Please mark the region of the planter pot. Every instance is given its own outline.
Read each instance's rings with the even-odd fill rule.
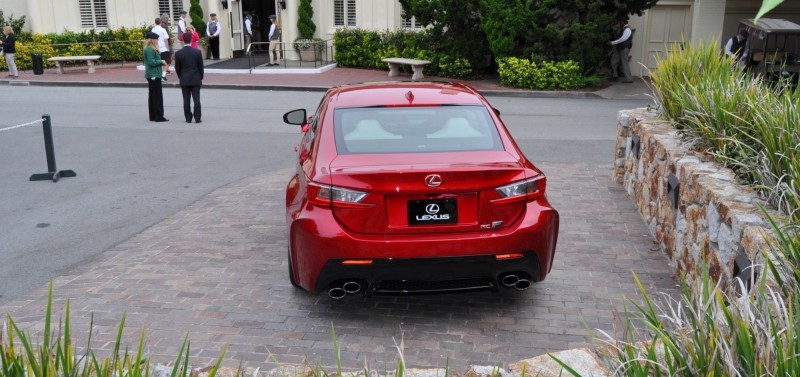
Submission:
[[[318,50],[316,51],[315,52],[316,48],[310,47],[308,48],[299,50],[300,58],[301,61],[310,62],[317,61],[321,59],[321,55]]]

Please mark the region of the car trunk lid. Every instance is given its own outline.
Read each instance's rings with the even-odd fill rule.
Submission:
[[[525,207],[524,201],[492,203],[500,197],[495,188],[525,179],[525,168],[506,151],[482,151],[475,152],[411,154],[339,155],[330,165],[333,186],[366,192],[367,196],[360,202],[369,205],[358,208],[333,206],[334,217],[350,231],[365,234],[428,234],[494,230],[507,227],[523,214]]]

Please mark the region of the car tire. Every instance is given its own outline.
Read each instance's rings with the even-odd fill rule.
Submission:
[[[297,288],[301,288],[297,283],[294,276],[292,261],[290,249],[288,246],[287,251],[287,255],[289,280],[292,286],[296,287]]]

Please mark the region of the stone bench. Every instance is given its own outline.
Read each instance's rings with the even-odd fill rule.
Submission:
[[[88,56],[66,56],[52,57],[47,59],[47,61],[56,63],[57,74],[63,74],[64,72],[63,68],[60,63],[68,61],[86,61],[88,66],[88,73],[95,73],[94,62],[102,57],[98,55],[90,55]]]
[[[388,58],[381,60],[389,65],[389,77],[394,77],[400,75],[399,68],[401,64],[410,65],[413,71],[412,80],[420,80],[424,78],[423,72],[424,66],[431,63],[430,61],[413,59],[401,58]]]

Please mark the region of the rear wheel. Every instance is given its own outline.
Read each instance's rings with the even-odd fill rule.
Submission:
[[[287,255],[289,280],[293,287],[301,288],[297,283],[294,276],[292,261],[290,249],[290,247],[287,247]]]

